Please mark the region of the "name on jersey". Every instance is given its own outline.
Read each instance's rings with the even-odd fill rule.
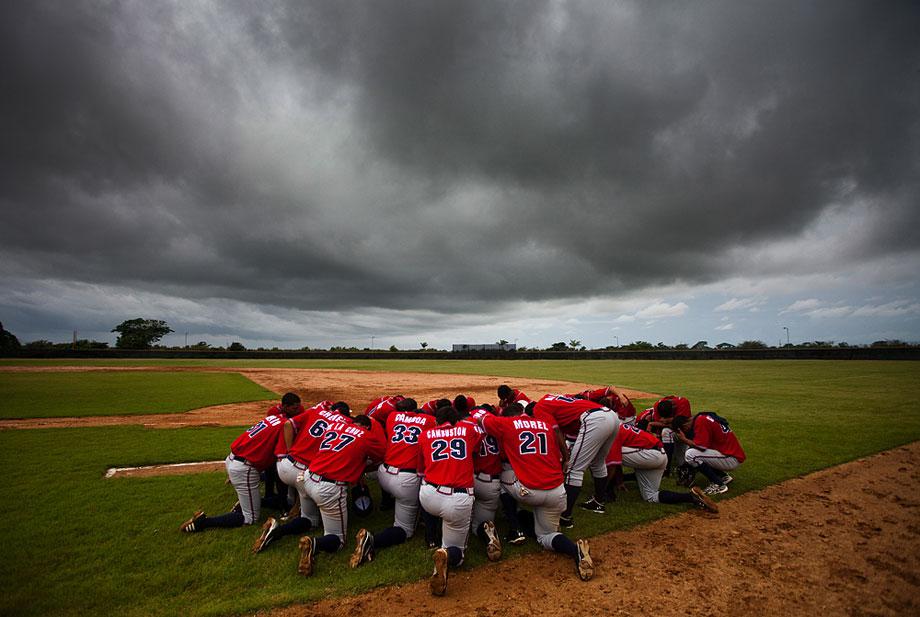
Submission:
[[[399,423],[408,424],[414,424],[423,425],[428,422],[428,416],[412,415],[406,414],[401,412],[396,414],[395,418],[395,422]]]
[[[544,422],[540,420],[526,419],[514,419],[513,423],[514,429],[535,429],[548,431],[549,429],[548,425]]]
[[[362,427],[340,422],[329,426],[326,432],[334,431],[339,433],[343,433],[359,437],[364,435],[365,431]]]
[[[453,437],[462,437],[467,435],[467,432],[471,427],[456,426],[448,429],[432,429],[427,432],[427,436],[431,439]]]
[[[323,410],[319,410],[318,415],[328,420],[335,422],[341,422],[341,416],[338,412]]]

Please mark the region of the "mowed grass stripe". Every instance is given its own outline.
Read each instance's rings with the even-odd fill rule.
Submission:
[[[0,418],[34,418],[177,413],[208,406],[230,403],[273,399],[276,394],[235,373],[157,372],[94,372],[41,373],[0,373]]]

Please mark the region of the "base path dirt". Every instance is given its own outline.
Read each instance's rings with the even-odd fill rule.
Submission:
[[[562,381],[470,375],[299,369],[254,369],[194,368],[181,371],[218,372],[232,372],[241,374],[267,389],[280,393],[291,391],[297,393],[307,406],[322,400],[347,401],[356,412],[362,412],[370,401],[382,395],[399,394],[413,397],[421,404],[436,398],[452,398],[458,394],[470,395],[478,402],[496,403],[498,384],[507,383],[534,398],[547,393],[571,393],[607,384],[587,384]],[[0,429],[54,428],[124,425],[142,425],[153,428],[178,428],[188,426],[238,426],[249,425],[260,419],[273,403],[263,401],[205,407],[185,413],[17,419],[0,420]],[[66,371],[70,372],[103,370],[102,367],[3,367],[6,372],[43,372]],[[660,395],[623,387],[622,391],[632,399],[655,399]],[[122,367],[126,370],[165,370],[157,367]]]
[[[597,575],[588,583],[577,580],[571,560],[552,553],[536,554],[451,574],[446,597],[431,597],[426,581],[376,590],[365,594],[267,612],[271,617],[380,615],[568,617],[573,615],[684,616],[894,615],[920,615],[920,447],[917,443],[722,502],[720,516],[713,518],[691,511],[627,531],[605,534],[591,540]]]

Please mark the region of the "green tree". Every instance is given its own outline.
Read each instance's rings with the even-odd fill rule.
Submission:
[[[152,344],[173,331],[165,321],[138,318],[130,320],[126,320],[111,330],[119,334],[116,343],[116,348],[129,349],[149,349]]]
[[[568,345],[563,342],[556,342],[550,346],[549,350],[554,351],[564,351],[568,349]]]
[[[748,340],[741,342],[738,346],[738,348],[743,349],[766,349],[767,345],[763,342],[758,340]]]
[[[18,351],[22,347],[17,337],[4,329],[2,323],[0,323],[0,354]]]
[[[428,343],[426,342],[420,342],[420,346],[423,351],[428,347]]]
[[[229,351],[246,351],[246,350],[245,346],[238,342],[233,342],[228,348]]]
[[[569,341],[569,345],[571,349],[576,350],[580,347],[581,347],[581,342],[582,341],[573,339]]]
[[[509,343],[507,340],[501,339],[495,344],[499,345],[500,349],[500,350],[504,351],[505,347]]]

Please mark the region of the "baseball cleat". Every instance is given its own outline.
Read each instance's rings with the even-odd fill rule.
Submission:
[[[510,544],[515,545],[521,545],[525,543],[527,539],[525,534],[519,530],[511,530],[506,537],[505,541]]]
[[[606,510],[604,504],[600,503],[593,497],[587,501],[580,504],[581,508],[591,512],[603,514]]]
[[[711,483],[702,491],[707,495],[713,495],[725,493],[729,490],[727,485],[715,483]]]
[[[298,499],[286,514],[281,518],[288,521],[300,517],[301,511],[300,503]]]
[[[498,561],[502,555],[502,546],[496,531],[494,522],[490,521],[486,521],[483,526],[484,532],[488,540],[486,551],[488,560],[491,561]]]
[[[723,478],[721,483],[724,485],[728,485],[732,482],[734,478],[730,475],[729,474],[725,474]]]
[[[350,568],[356,568],[367,561],[372,561],[374,557],[374,537],[368,530],[361,528],[356,535],[356,547],[349,561]]]
[[[189,533],[200,531],[203,530],[199,523],[205,516],[203,511],[199,510],[188,520],[179,527],[181,531]]]
[[[589,550],[589,544],[587,539],[577,539],[576,544],[578,551],[576,562],[577,571],[580,579],[584,581],[588,581],[593,577],[594,571],[594,565]]]
[[[718,506],[706,495],[702,489],[695,486],[691,488],[691,494],[697,507],[704,509],[712,513],[718,513],[719,511]]]
[[[574,527],[574,522],[572,517],[560,516],[559,524],[561,528],[566,529],[570,529]]]
[[[303,536],[299,542],[301,554],[298,567],[298,571],[301,575],[306,576],[312,575],[314,566],[316,545],[314,539],[310,536]]]
[[[231,512],[236,513],[242,513],[242,509],[241,505],[239,501],[236,501],[234,505],[231,509]]]
[[[252,550],[253,553],[258,553],[266,547],[274,537],[274,532],[279,526],[278,522],[274,517],[269,517],[262,526],[262,532],[253,545]]]
[[[434,571],[430,579],[430,589],[432,594],[438,596],[443,596],[446,592],[448,576],[448,554],[446,548],[439,548],[433,553],[434,567]]]

